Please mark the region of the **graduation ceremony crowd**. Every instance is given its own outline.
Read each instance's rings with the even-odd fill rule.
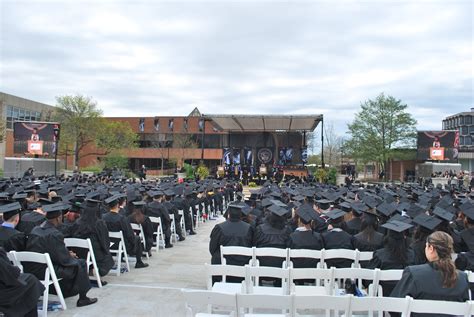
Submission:
[[[127,254],[137,257],[135,268],[140,269],[149,266],[143,261],[144,255],[152,256],[151,249],[155,243],[153,233],[157,232],[157,223],[151,222],[149,217],[160,217],[166,248],[172,248],[171,214],[175,219],[175,231],[181,242],[186,238],[180,225],[181,216],[184,217],[185,229],[188,235],[194,235],[193,222],[198,213],[204,218],[224,211],[224,205],[234,200],[234,194],[242,196],[241,186],[231,181],[205,180],[180,184],[174,179],[162,179],[158,182],[154,180],[139,182],[115,176],[90,176],[78,174],[71,177],[36,177],[29,175],[20,179],[4,179],[0,181],[0,213],[2,217],[0,224],[0,312],[7,316],[37,316],[37,303],[45,287],[38,281],[44,279],[45,265],[34,263],[23,263],[24,273],[10,262],[7,256],[8,251],[28,251],[49,254],[64,297],[79,295],[77,302],[78,307],[94,304],[98,299],[86,296],[91,287],[85,260],[86,254],[81,254],[80,250],[69,250],[64,243],[65,238],[90,238],[100,277],[106,276],[115,264],[109,249],[117,248],[118,241],[109,238],[109,232],[123,232]],[[142,225],[145,243],[141,242],[139,235],[132,228],[132,222]],[[55,293],[54,288],[50,286],[50,292]],[[102,285],[108,284],[102,280]]]
[[[394,269],[404,269],[402,277],[398,282],[382,282],[384,296],[464,302],[470,299],[468,276],[464,270],[474,270],[474,194],[467,188],[454,189],[430,186],[426,188],[416,184],[389,185],[385,184],[367,185],[357,184],[350,186],[340,187],[294,181],[277,184],[267,183],[260,189],[251,191],[251,197],[247,202],[231,203],[227,211],[226,221],[215,226],[212,232],[209,247],[213,264],[221,264],[220,246],[264,247],[319,250],[324,249],[354,249],[373,252],[372,260],[361,262],[362,268],[387,270]],[[316,268],[318,260],[307,258],[291,259],[295,268]],[[246,265],[251,258],[239,255],[225,255],[227,265]],[[263,257],[259,259],[261,266],[282,267],[283,258]],[[343,268],[351,266],[352,260],[342,259],[327,259],[327,267]]]

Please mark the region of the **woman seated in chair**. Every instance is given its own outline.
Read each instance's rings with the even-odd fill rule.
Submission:
[[[401,297],[410,296],[416,299],[424,299],[463,302],[469,300],[469,288],[468,279],[466,273],[457,270],[451,257],[453,250],[453,241],[452,237],[445,233],[440,231],[436,231],[426,238],[425,253],[428,263],[420,265],[409,266],[404,270],[403,275],[391,294],[392,297]]]
[[[100,214],[100,209],[97,203],[86,200],[83,204],[81,216],[74,224],[71,229],[71,235],[76,238],[86,239],[90,238],[95,258],[98,268],[100,276],[106,276],[114,264],[114,261],[110,252],[110,241],[107,227],[104,221],[97,216]],[[107,284],[105,281],[102,281],[103,286]]]

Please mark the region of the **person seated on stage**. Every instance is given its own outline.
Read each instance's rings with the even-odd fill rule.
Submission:
[[[110,252],[110,241],[106,224],[100,217],[100,209],[97,202],[87,200],[81,204],[81,210],[82,210],[80,218],[73,224],[70,230],[72,237],[76,238],[85,239],[90,238],[99,272],[100,277],[107,275],[114,265],[114,261]],[[106,281],[102,281],[102,285],[106,285]],[[77,251],[80,252],[85,249],[79,250]]]
[[[64,297],[71,297],[79,294],[79,298],[77,302],[77,307],[80,307],[93,304],[97,302],[97,298],[91,298],[86,295],[91,287],[90,281],[88,275],[85,260],[78,259],[75,253],[68,251],[64,243],[64,236],[56,227],[60,225],[62,221],[62,214],[63,206],[56,204],[44,206],[47,220],[32,230],[28,238],[26,249],[28,251],[40,253],[49,253],[53,265],[58,278],[62,293]],[[33,274],[40,279],[44,278],[45,265],[37,263],[24,263],[25,271]]]
[[[127,253],[136,257],[136,261],[135,268],[144,268],[149,266],[142,261],[143,247],[141,243],[140,238],[135,234],[127,217],[126,217],[119,213],[119,198],[122,196],[118,194],[112,196],[108,198],[104,201],[109,207],[109,212],[105,213],[102,217],[106,224],[109,232],[117,232],[122,231],[125,242],[125,245]]]
[[[21,206],[18,202],[14,202],[0,207],[0,213],[3,213],[3,222],[0,227],[0,247],[2,247],[7,251],[24,251],[26,246],[26,237],[24,233],[19,231],[15,229],[19,222]]]
[[[38,316],[37,311],[37,303],[44,290],[44,286],[34,275],[26,273],[21,273],[19,268],[11,264],[4,249],[0,247],[0,313],[2,313],[6,316],[15,316],[34,317]]]
[[[467,275],[465,272],[457,271],[451,257],[453,252],[453,239],[446,232],[436,231],[427,237],[425,248],[426,257],[429,263],[418,265],[408,266],[404,271],[401,279],[393,290],[390,296],[403,298],[409,295],[415,299],[424,299],[463,302],[469,300],[469,288]]]

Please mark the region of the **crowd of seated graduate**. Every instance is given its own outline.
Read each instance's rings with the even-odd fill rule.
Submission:
[[[10,180],[0,181],[0,245],[2,252],[15,251],[30,251],[42,253],[49,253],[58,278],[63,295],[67,297],[78,295],[77,306],[83,306],[95,303],[97,299],[88,297],[87,293],[91,286],[84,259],[87,253],[84,249],[67,250],[64,238],[73,237],[91,240],[100,276],[106,276],[115,264],[109,249],[118,246],[109,237],[110,231],[123,231],[127,252],[137,258],[135,268],[144,268],[148,266],[141,258],[146,251],[150,256],[157,225],[149,220],[150,216],[160,217],[165,234],[166,248],[172,247],[170,213],[175,216],[175,230],[182,242],[185,238],[180,225],[181,216],[177,210],[182,210],[187,234],[194,235],[193,222],[198,212],[206,213],[223,211],[223,202],[227,203],[234,198],[235,183],[212,180],[182,184],[169,180],[159,183],[152,181],[141,183],[119,179],[81,175],[76,175],[71,178],[43,178],[39,181],[34,179]],[[29,263],[23,266],[27,275],[17,274],[17,269],[12,269],[10,261],[4,260],[2,269],[6,272],[14,271],[17,281],[29,281],[21,290],[14,282],[0,284],[2,291],[24,292],[8,301],[0,302],[0,311],[8,315],[22,315],[34,316],[36,312],[36,302],[26,311],[18,307],[24,300],[21,294],[33,294],[37,280],[44,277],[44,266]],[[141,224],[146,242],[142,244],[137,234],[132,229],[131,223]],[[42,293],[39,287],[34,293]]]
[[[300,184],[288,183],[281,186],[268,183],[261,190],[253,191],[249,201],[230,204],[226,214],[227,220],[215,226],[211,233],[209,248],[214,265],[220,263],[220,246],[266,247],[319,250],[323,249],[355,249],[374,252],[372,260],[361,263],[362,267],[374,269],[404,269],[402,281],[382,283],[385,296],[403,296],[408,295],[418,298],[463,301],[468,299],[468,284],[466,274],[460,271],[474,269],[474,210],[473,195],[467,190],[456,192],[438,187],[420,187],[416,185],[359,187],[344,188],[317,184]],[[250,259],[242,256],[226,256],[226,263],[232,265],[245,265]],[[325,264],[338,268],[350,267],[352,261],[343,259],[330,259]],[[263,258],[259,265],[281,267],[283,258]],[[294,267],[316,267],[317,260],[299,259],[294,261]],[[453,252],[458,254],[455,264],[450,258]]]

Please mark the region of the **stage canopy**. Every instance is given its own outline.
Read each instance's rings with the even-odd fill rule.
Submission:
[[[202,115],[207,120],[212,121],[217,128],[226,131],[257,132],[276,132],[309,131],[313,131],[317,126],[319,122],[323,119],[323,115],[214,115]]]

